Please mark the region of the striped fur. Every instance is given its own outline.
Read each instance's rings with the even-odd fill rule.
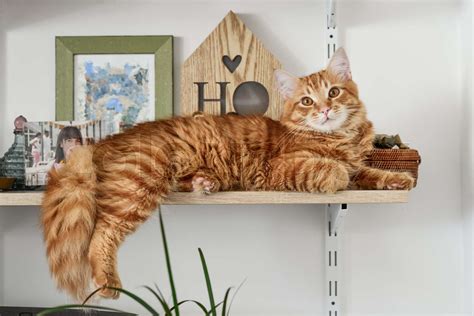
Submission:
[[[388,172],[369,168],[363,165],[363,160],[372,147],[373,132],[371,122],[367,121],[365,107],[358,98],[357,86],[351,79],[342,81],[329,69],[296,80],[290,88],[295,90],[287,97],[283,116],[279,122],[266,117],[230,115],[222,116],[199,115],[194,117],[181,117],[140,124],[120,134],[114,135],[92,146],[76,149],[62,169],[51,171],[42,207],[42,222],[50,269],[59,287],[78,300],[83,299],[92,280],[94,286],[121,286],[116,264],[117,250],[126,236],[137,229],[159,205],[168,192],[198,190],[208,193],[220,190],[285,190],[332,193],[349,187],[368,189],[411,189],[414,181],[408,174]],[[321,107],[329,107],[336,123],[338,113],[345,113],[339,127],[335,122],[329,130],[319,131]],[[336,98],[328,98],[328,92],[334,85],[341,90]],[[303,97],[314,98],[314,106],[304,106],[300,103]],[[116,298],[119,294],[105,289],[100,294],[105,297]]]

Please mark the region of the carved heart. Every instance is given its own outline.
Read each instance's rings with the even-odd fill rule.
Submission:
[[[227,69],[232,73],[234,72],[239,65],[242,59],[241,55],[238,55],[233,58],[235,59],[229,59],[231,58],[227,55],[226,55],[224,56],[223,56],[222,60]]]

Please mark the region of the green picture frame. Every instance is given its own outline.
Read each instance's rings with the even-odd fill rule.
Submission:
[[[155,119],[170,118],[173,114],[173,36],[164,36],[58,36],[55,41],[56,51],[56,121],[69,121],[74,120],[74,56],[78,54],[154,54],[155,78]]]

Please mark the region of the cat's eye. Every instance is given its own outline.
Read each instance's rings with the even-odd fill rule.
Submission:
[[[340,89],[336,87],[334,87],[330,89],[329,93],[329,97],[333,98],[337,97],[340,93]]]
[[[313,105],[314,101],[309,97],[303,97],[301,100],[301,104],[305,106],[309,106]]]

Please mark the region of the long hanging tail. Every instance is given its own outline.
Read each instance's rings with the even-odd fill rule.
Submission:
[[[96,213],[96,173],[94,164],[92,160],[93,146],[82,146],[75,149],[64,165],[59,169],[50,171],[47,188],[42,203],[42,213],[41,217],[49,267],[52,274],[56,281],[58,288],[65,290],[73,297],[80,301],[84,299],[88,293],[91,277],[91,270],[88,258],[89,243],[94,229]]]

